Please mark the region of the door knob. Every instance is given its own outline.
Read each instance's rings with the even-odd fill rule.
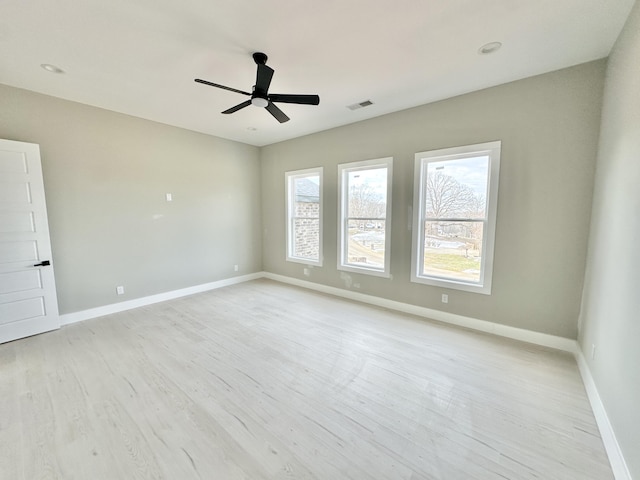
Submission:
[[[40,263],[32,265],[35,267],[42,266],[48,266],[50,265],[50,261],[46,260]]]

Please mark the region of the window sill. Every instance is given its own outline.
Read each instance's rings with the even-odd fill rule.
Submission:
[[[411,282],[417,283],[449,289],[465,291],[478,294],[491,295],[491,285],[485,283],[484,285],[478,284],[467,283],[459,281],[443,279],[442,278],[411,275]]]
[[[361,274],[380,277],[383,278],[391,278],[391,273],[377,269],[371,269],[362,267],[358,267],[349,265],[338,265],[337,269],[340,271],[344,271],[348,272]]]
[[[288,257],[287,256],[286,261],[296,263],[312,266],[322,267],[322,261],[320,260],[316,261],[308,259],[292,257]]]

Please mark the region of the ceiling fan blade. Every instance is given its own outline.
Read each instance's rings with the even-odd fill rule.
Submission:
[[[266,95],[268,91],[274,72],[274,70],[264,64],[257,64],[257,73],[256,80],[255,91]]]
[[[236,89],[222,85],[210,82],[205,80],[199,79],[195,79],[195,82],[215,87],[242,94],[249,96],[251,96],[251,93],[250,93]]]
[[[230,114],[235,112],[250,105],[251,105],[251,100],[247,100],[247,101],[241,103],[222,112],[220,113],[225,114]]]
[[[314,105],[318,105],[320,100],[318,95],[310,95],[288,94],[269,94],[268,97],[270,101],[275,102],[288,103],[301,104]]]
[[[284,123],[290,120],[288,116],[281,110],[275,105],[271,102],[270,101],[266,107],[265,107],[267,111],[273,115],[280,123]]]

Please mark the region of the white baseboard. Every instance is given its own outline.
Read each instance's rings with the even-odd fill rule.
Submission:
[[[264,272],[263,276],[269,279],[345,298],[427,318],[434,320],[496,335],[569,352],[575,354],[577,348],[575,340],[508,326],[442,311],[395,301],[361,293],[315,283],[290,277]]]
[[[240,283],[261,278],[266,278],[283,283],[289,284],[381,307],[471,329],[561,350],[576,354],[577,349],[575,340],[508,326],[442,311],[395,301],[361,293],[311,282],[268,272],[258,272],[252,274],[229,278],[218,281],[131,300],[66,314],[60,316],[60,325],[66,325],[123,311]]]
[[[261,272],[239,276],[186,288],[112,304],[67,314],[60,315],[60,322],[62,326],[123,311],[190,295],[220,288],[256,279],[263,278],[264,274]]]
[[[616,480],[633,480],[627,466],[613,429],[608,417],[587,362],[581,349],[578,346],[575,356],[578,366],[600,433],[602,439]]]

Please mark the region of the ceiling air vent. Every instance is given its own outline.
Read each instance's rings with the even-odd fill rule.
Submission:
[[[361,102],[347,106],[351,111],[355,110],[373,105],[373,102],[369,100],[366,100]]]

